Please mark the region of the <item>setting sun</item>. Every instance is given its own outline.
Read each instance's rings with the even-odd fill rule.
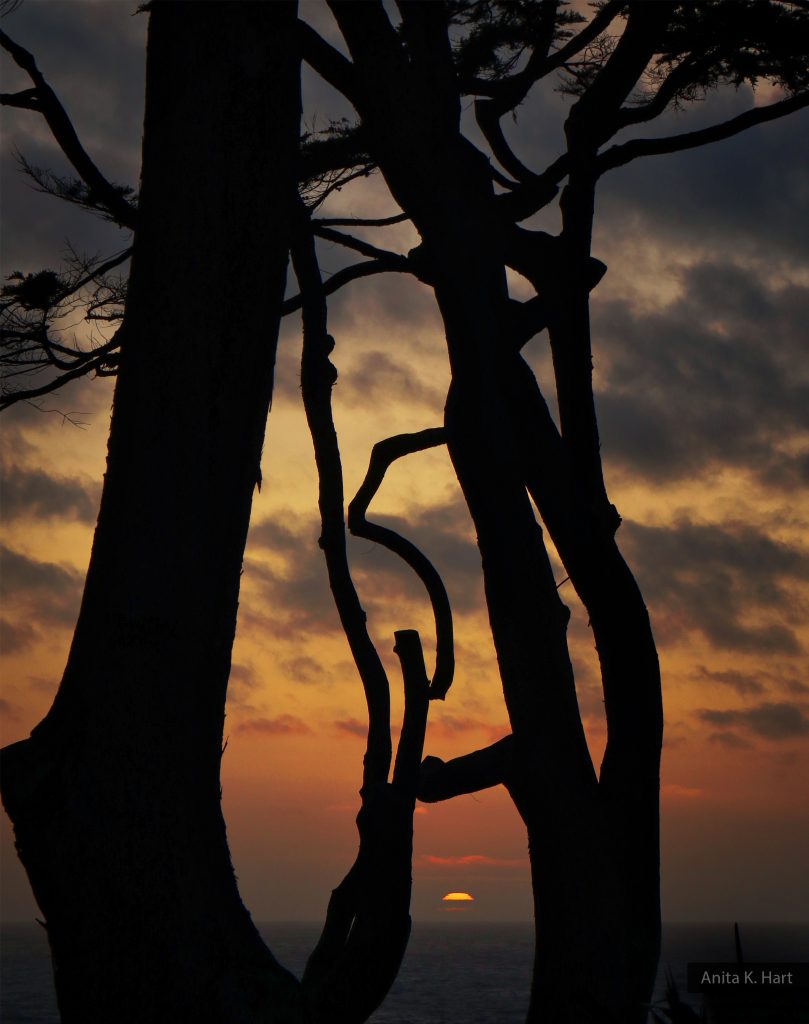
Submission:
[[[474,897],[466,892],[451,892],[442,897],[442,901],[474,901]]]

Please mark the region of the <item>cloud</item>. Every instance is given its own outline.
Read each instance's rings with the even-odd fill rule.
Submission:
[[[15,466],[3,471],[2,485],[3,497],[3,517],[9,521],[24,519],[55,519],[76,520],[86,523],[95,523],[101,489],[96,485],[84,482],[76,478],[53,477],[39,469],[24,470]]]
[[[703,790],[700,788],[686,786],[674,783],[666,784],[661,787],[661,797],[676,800],[691,800],[699,798],[703,795]]]
[[[600,188],[601,237],[597,236],[595,253],[607,242],[601,240],[620,228],[623,237],[628,223],[639,234],[654,234],[672,245],[694,245],[693,228],[699,224],[700,245],[722,252],[743,251],[752,254],[786,253],[793,262],[809,256],[806,233],[800,227],[809,217],[809,201],[803,171],[809,159],[809,119],[805,111],[740,134],[725,141],[681,153],[638,160],[607,175]],[[702,103],[689,105],[683,113],[672,112],[655,122],[654,135],[676,134],[726,120],[753,106],[751,91],[747,88],[714,90]]]
[[[363,739],[367,738],[368,728],[367,724],[355,718],[351,717],[334,721],[334,727],[340,732],[359,737]]]
[[[296,682],[304,684],[316,684],[324,681],[324,670],[321,664],[313,658],[308,656],[299,656],[282,662],[281,666]]]
[[[336,397],[350,408],[365,407],[382,402],[401,401],[411,407],[424,406],[434,409],[442,409],[446,395],[446,388],[438,388],[424,380],[418,369],[418,362],[411,359],[397,361],[385,352],[377,350],[365,352],[346,373],[341,373],[338,379]]]
[[[730,687],[741,695],[762,693],[765,688],[758,678],[750,674],[741,672],[737,670],[713,671],[703,666],[699,666],[697,672],[691,675],[694,680],[706,680],[719,683]]]
[[[227,700],[229,707],[239,709],[242,714],[251,713],[254,709],[251,704],[251,696],[257,689],[259,685],[259,680],[253,667],[249,664],[234,662],[231,667],[228,683]]]
[[[809,287],[768,285],[761,272],[726,262],[701,262],[677,271],[681,294],[662,309],[637,311],[629,301],[595,301],[594,315],[600,433],[606,459],[657,483],[693,477],[721,464],[745,468],[768,486],[788,489],[809,484],[809,376],[803,368],[804,325],[809,315]]]
[[[790,739],[801,736],[809,735],[809,719],[799,706],[784,702],[763,702],[751,708],[723,710],[702,709],[697,711],[697,715],[703,722],[721,728],[738,726],[762,738],[774,740]]]
[[[428,720],[429,735],[431,740],[441,737],[446,738],[451,738],[474,732],[483,733],[489,741],[495,741],[511,734],[511,726],[507,723],[500,723],[487,721],[466,716],[457,716],[444,713]]]
[[[143,115],[146,15],[133,16],[128,5],[99,3],[71,4],[44,2],[20,5],[8,19],[8,32],[22,45],[33,51],[44,75],[60,97],[91,157],[110,180],[134,186],[138,184]],[[79,248],[91,253],[117,251],[126,243],[127,233],[69,204],[36,194],[14,164],[14,151],[19,150],[32,164],[75,177],[75,173],[59,150],[43,120],[28,110],[9,111],[3,160],[5,252],[14,256],[16,266],[4,266],[4,274],[14,269],[34,270],[56,265],[68,239],[80,240]],[[28,76],[8,62],[8,90],[31,88]]]
[[[719,732],[711,733],[708,737],[709,742],[723,746],[732,749],[752,749],[753,744],[736,733],[732,731]]]
[[[12,720],[16,720],[19,716],[19,712],[16,706],[12,704],[6,699],[0,698],[0,714]]]
[[[238,724],[234,730],[238,733],[255,733],[271,735],[299,735],[312,734],[313,730],[301,719],[289,714],[283,714],[271,719],[265,717],[249,719]]]
[[[29,622],[24,620],[14,623],[4,617],[0,617],[0,652],[4,655],[16,654],[29,648],[41,639],[39,632]]]
[[[621,531],[623,545],[653,614],[653,621],[664,640],[677,640],[689,631],[700,631],[715,648],[747,652],[794,654],[802,649],[792,625],[798,621],[795,587],[809,580],[809,555],[804,549],[777,541],[753,526],[733,521],[717,524],[699,524],[682,515],[671,526],[650,526],[627,521]]]
[[[419,862],[433,866],[448,867],[522,867],[528,863],[528,858],[497,858],[485,855],[477,854],[444,857],[430,854],[423,854],[418,857]]]
[[[83,574],[69,566],[35,560],[0,544],[0,562],[2,566],[2,580],[4,593],[14,594],[15,606],[25,610],[28,622],[67,627],[73,627],[77,617],[84,579]],[[24,636],[25,626],[22,633],[18,633],[18,639]],[[14,627],[19,631],[21,627],[18,622]]]
[[[295,636],[313,631],[338,633],[341,628],[329,586],[325,560],[317,542],[321,527],[316,519],[283,512],[273,520],[262,521],[251,530],[249,551],[257,555],[265,551],[279,557],[271,565],[255,556],[245,559],[245,580],[257,587],[265,604],[274,611],[263,625],[278,635]],[[483,597],[479,553],[472,538],[469,517],[464,504],[459,500],[401,516],[377,515],[372,519],[413,541],[434,564],[444,580],[454,610],[462,612],[479,610]],[[370,617],[388,616],[398,603],[409,602],[429,602],[421,582],[403,561],[382,547],[363,539],[348,537],[347,543],[352,574],[362,602]]]

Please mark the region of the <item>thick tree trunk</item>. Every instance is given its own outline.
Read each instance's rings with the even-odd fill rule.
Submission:
[[[3,800],[14,824],[19,852],[46,920],[62,1017],[65,1022],[301,1021],[300,990],[262,943],[237,893],[220,806],[219,772],[225,699],[243,552],[269,402],[294,199],[299,106],[294,3],[248,4],[156,3],[150,18],[141,202],[102,501],[82,607],[65,674],[52,710],[29,738],[3,751]]]

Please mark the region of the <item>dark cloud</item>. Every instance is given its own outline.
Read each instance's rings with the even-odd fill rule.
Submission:
[[[138,186],[144,90],[146,15],[132,16],[135,5],[88,0],[68,3],[41,0],[21,5],[3,26],[16,41],[33,52],[40,68],[64,104],[86,149],[105,175],[115,182]],[[20,152],[30,163],[64,175],[76,175],[53,141],[43,119],[33,111],[5,110],[5,141],[2,171],[4,198],[4,253],[14,254],[15,266],[3,264],[3,274],[15,269],[32,270],[58,265],[67,238],[75,240],[79,248],[89,253],[115,251],[125,244],[126,233],[66,203],[35,193],[15,165],[15,152]],[[9,92],[31,87],[27,75],[8,60],[4,61],[5,87]]]
[[[264,717],[245,720],[237,725],[235,731],[239,733],[257,733],[271,735],[303,735],[312,733],[312,729],[301,718],[288,714],[282,714],[272,719]]]
[[[802,650],[791,624],[797,623],[800,604],[794,594],[794,585],[809,580],[809,555],[806,551],[777,541],[752,526],[741,523],[697,524],[683,517],[670,527],[653,527],[627,521],[621,530],[622,542],[639,579],[642,590],[652,610],[654,624],[664,639],[676,640],[689,630],[699,631],[717,648],[749,652],[793,654]]]
[[[255,583],[273,614],[263,622],[263,626],[281,635],[292,635],[313,630],[340,631],[339,621],[329,587],[325,561],[317,543],[320,529],[316,520],[285,513],[283,519],[261,522],[251,530],[251,545],[283,557],[283,565],[270,565],[253,557],[245,560],[246,579]],[[378,515],[373,519],[411,540],[431,559],[444,580],[454,609],[460,612],[476,610],[482,600],[479,552],[469,534],[470,525],[465,506],[460,501],[433,508],[420,510],[407,517]],[[362,602],[370,616],[389,614],[396,602],[428,600],[421,582],[403,562],[384,548],[367,540],[348,537],[348,548],[352,574]]]
[[[742,749],[752,749],[753,744],[736,733],[731,731],[711,733],[708,738],[709,742],[731,749],[737,750]]]
[[[692,675],[692,679],[716,682],[731,688],[741,695],[750,694],[761,694],[765,688],[758,677],[737,670],[715,671],[710,670],[704,666],[699,666],[698,671]]]
[[[249,536],[249,545],[264,549],[280,551],[288,551],[300,542],[302,532],[298,518],[295,513],[279,511],[274,518],[251,524]],[[314,531],[318,528],[314,525],[310,528]]]
[[[291,677],[295,681],[306,685],[324,682],[324,668],[314,658],[307,656],[299,656],[282,662],[281,666]]]
[[[809,734],[809,719],[798,706],[784,702],[763,702],[753,707],[742,709],[720,710],[702,709],[697,712],[698,717],[707,724],[721,728],[738,726],[762,738],[776,740],[789,739]]]
[[[405,402],[409,406],[426,406],[436,409],[442,409],[446,395],[446,389],[424,381],[423,376],[419,371],[417,362],[406,358],[399,362],[383,351],[369,351],[362,355],[350,372],[339,375],[335,396],[350,408],[362,407],[379,403]]]
[[[0,564],[2,568],[2,581],[4,593],[14,596],[15,605],[24,610],[29,620],[43,624],[70,627],[75,624],[82,592],[83,574],[68,566],[33,560],[0,544]]]
[[[2,473],[2,503],[3,515],[6,520],[25,519],[62,519],[93,523],[97,515],[100,487],[75,478],[53,477],[39,469],[27,470],[12,466]]]
[[[368,729],[368,725],[351,716],[350,718],[336,720],[333,725],[338,732],[364,739],[367,737]]]
[[[12,622],[4,617],[0,617],[0,654],[7,655],[16,654],[29,648],[41,639],[39,632],[27,621]]]
[[[10,719],[14,720],[19,717],[19,712],[16,706],[9,702],[8,700],[0,698],[0,714]]]
[[[792,488],[809,483],[806,443],[809,438],[809,375],[806,371],[804,325],[809,315],[809,289],[796,286],[771,288],[753,271],[728,263],[701,263],[680,272],[681,295],[661,311],[636,313],[629,304],[612,301],[595,303],[596,356],[599,386],[597,402],[605,456],[654,481],[690,478],[715,466],[731,464],[750,469],[768,487]]]
[[[314,632],[336,632],[341,628],[329,588],[325,562],[315,540],[310,540],[308,544],[299,539],[292,548],[275,549],[289,558],[283,570],[252,559],[245,559],[245,578],[258,587],[266,612],[261,615],[260,626],[277,636],[292,638]]]
[[[259,680],[252,664],[232,663],[228,682],[227,697],[228,704],[232,707],[240,709],[243,713],[250,712],[254,710],[251,704],[251,696],[259,685]]]
[[[459,612],[473,611],[481,606],[482,592],[480,554],[470,534],[470,520],[465,505],[459,501],[421,510],[409,516],[371,515],[372,520],[394,531],[414,543],[432,562],[444,581],[453,608]],[[424,600],[426,592],[418,578],[399,558],[380,546],[356,539],[352,545],[352,566],[365,591],[382,600],[400,597],[412,600]]]
[[[717,143],[676,154],[641,159],[609,173],[601,182],[595,253],[609,243],[610,232],[625,238],[628,225],[635,233],[690,246],[699,245],[719,251],[744,251],[761,256],[762,251],[785,253],[791,260],[809,257],[809,240],[803,226],[809,219],[809,196],[805,187],[805,169],[809,162],[809,115],[805,110]],[[647,130],[654,136],[678,134],[730,119],[753,105],[749,88],[716,90],[704,101],[655,121]],[[634,129],[627,136],[639,135],[644,132]]]

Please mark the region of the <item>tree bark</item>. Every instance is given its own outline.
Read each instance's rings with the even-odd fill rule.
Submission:
[[[101,507],[81,610],[65,673],[52,709],[30,738],[3,750],[3,800],[14,825],[18,849],[46,921],[62,1020],[70,1022],[282,1022],[302,1020],[301,989],[265,948],[238,894],[221,813],[219,774],[226,688],[236,621],[241,564],[269,403],[294,200],[300,102],[294,3],[164,3],[154,4],[150,18],[141,198]]]

